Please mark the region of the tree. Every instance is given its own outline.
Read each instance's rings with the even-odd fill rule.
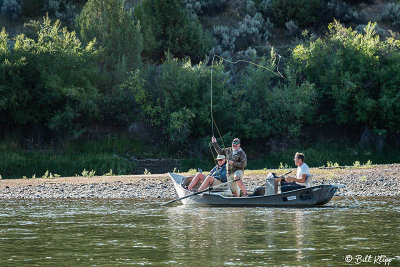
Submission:
[[[283,27],[287,21],[293,21],[302,28],[314,25],[317,21],[318,15],[321,5],[320,0],[273,0],[271,4],[271,13],[273,20],[273,22]]]
[[[334,122],[339,125],[350,127],[365,128],[372,128],[377,133],[387,132],[400,133],[400,117],[393,114],[400,112],[399,107],[400,92],[397,87],[400,82],[400,41],[391,38],[381,41],[374,29],[377,23],[369,23],[361,34],[336,22],[329,25],[329,34],[324,38],[310,39],[308,43],[299,45],[292,52],[293,65],[304,74],[307,80],[315,84],[318,90],[319,108],[319,117],[321,122]]]
[[[132,73],[123,86],[126,90],[130,90],[135,97],[135,101],[140,110],[141,120],[156,130],[160,140],[168,140],[167,144],[171,146],[181,145],[185,145],[189,146],[190,140],[199,139],[210,131],[210,94],[209,90],[210,74],[210,69],[206,64],[202,63],[194,66],[187,60],[177,60],[167,53],[165,62],[157,67],[153,65],[143,69]],[[227,102],[222,101],[222,93],[226,92],[227,80],[227,75],[223,70],[223,66],[218,64],[213,72],[214,82],[215,117],[225,116],[220,111],[226,110]]]
[[[96,85],[99,76],[97,66],[98,52],[94,47],[94,42],[89,42],[88,46],[82,46],[80,40],[76,37],[75,32],[68,32],[66,28],[61,29],[59,20],[53,24],[49,18],[45,17],[36,35],[38,39],[31,39],[21,34],[15,38],[15,43],[9,49],[8,44],[8,37],[4,29],[0,35],[0,93],[1,97],[0,104],[0,129],[11,129],[24,128],[32,131],[39,128],[52,131],[66,137],[68,134],[81,132],[97,114],[99,94]]]
[[[143,56],[155,62],[160,62],[168,51],[175,57],[181,59],[189,56],[193,63],[197,63],[205,57],[211,46],[211,37],[204,33],[201,25],[198,19],[193,20],[189,16],[187,12],[181,5],[181,1],[177,0],[144,0],[140,5],[135,8],[135,17],[140,21],[144,38],[144,47]]]
[[[141,66],[141,55],[143,48],[143,40],[140,31],[140,25],[133,20],[131,13],[124,9],[124,0],[89,0],[84,7],[81,13],[76,20],[76,25],[80,32],[82,38],[86,43],[95,38],[98,45],[102,47],[104,51],[104,56],[102,62],[102,70],[104,74],[110,73],[110,85],[115,85],[120,83],[125,77],[127,72]]]

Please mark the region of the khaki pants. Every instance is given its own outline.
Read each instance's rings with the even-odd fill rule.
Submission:
[[[227,180],[228,182],[233,180],[237,178],[242,178],[244,173],[243,170],[238,170],[232,174],[227,174]],[[237,192],[239,188],[238,187],[237,182],[232,182],[234,183],[229,183],[229,185],[230,189],[233,194]]]

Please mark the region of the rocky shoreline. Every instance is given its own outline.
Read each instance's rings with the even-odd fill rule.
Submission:
[[[80,177],[66,177],[51,179],[40,178],[30,179],[14,179],[0,180],[0,199],[104,199],[116,199],[151,198],[171,199],[177,197],[172,182],[166,174],[158,174],[154,175],[136,175],[114,176]],[[364,166],[359,168],[351,167],[328,169],[312,168],[311,172],[313,176],[314,185],[323,183],[328,184],[344,184],[347,186],[339,192],[338,195],[368,196],[400,196],[400,164],[389,164],[383,165]],[[246,170],[244,180],[246,187],[250,189],[256,187],[265,182],[266,175],[270,172],[283,173],[288,170]],[[291,169],[295,174],[295,169]]]

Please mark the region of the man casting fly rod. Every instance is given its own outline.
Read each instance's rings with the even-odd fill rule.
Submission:
[[[238,192],[238,187],[243,193],[243,197],[247,197],[248,195],[244,184],[242,178],[244,173],[244,169],[247,164],[247,157],[245,153],[240,146],[241,146],[239,138],[234,138],[232,142],[232,147],[221,149],[218,144],[216,139],[213,135],[212,140],[213,146],[217,153],[221,155],[225,155],[227,162],[227,180],[232,181],[236,179],[240,179],[235,182],[230,183],[230,188],[234,196],[239,197],[241,192]]]

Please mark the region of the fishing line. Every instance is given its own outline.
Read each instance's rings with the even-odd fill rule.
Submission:
[[[280,72],[279,70],[280,58],[281,60],[281,55],[278,55],[279,58],[277,66],[277,73],[278,73],[280,77],[285,78]]]
[[[210,107],[212,136],[214,137],[214,125],[215,125],[224,148],[225,148],[224,142],[223,141],[222,136],[214,119],[213,114],[213,69],[214,61],[215,57],[217,57],[224,61],[225,61],[231,64],[236,64],[240,62],[242,62],[247,63],[266,70],[274,74],[279,77],[284,78],[286,78],[280,73],[279,69],[279,66],[281,57],[282,56],[278,55],[279,59],[277,66],[277,70],[276,72],[266,67],[250,61],[245,60],[241,60],[233,61],[226,59],[218,55],[213,55],[212,59],[211,70],[211,91],[210,89],[211,96],[210,101],[211,103]],[[211,145],[210,148],[211,150]]]

